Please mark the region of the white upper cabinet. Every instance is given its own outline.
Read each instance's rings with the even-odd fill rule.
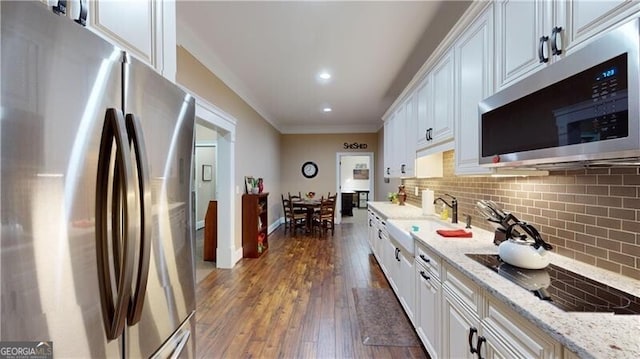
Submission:
[[[384,131],[384,147],[385,177],[413,177],[415,174],[415,165],[416,153],[415,142],[406,140],[412,138],[416,130],[416,120],[417,112],[416,97],[411,93],[407,99],[396,108],[392,115],[385,119]]]
[[[416,149],[415,142],[410,140],[415,133],[417,128],[417,100],[415,95],[411,94],[404,104],[404,123],[403,134],[400,141],[403,142],[403,155],[400,164],[400,177],[413,177],[415,174],[415,169]]]
[[[495,3],[496,71],[496,82],[498,90],[503,88],[531,73],[542,68],[553,59],[549,51],[549,42],[553,40],[551,35],[552,27],[564,27],[564,23],[554,20],[553,2],[548,0],[523,1],[519,0],[502,0]]]
[[[116,1],[102,0],[102,1],[89,1],[89,17],[86,25],[94,31],[113,43],[118,45],[141,61],[145,62],[171,81],[175,81],[176,65],[176,18],[175,2],[171,0],[165,1],[144,0],[128,1]]]
[[[453,62],[453,56],[451,51],[448,51],[438,62],[425,77],[414,92],[417,99],[417,123],[416,150],[419,150],[437,145],[452,139],[454,126],[453,115],[454,111],[453,107],[454,103]]]
[[[560,59],[586,43],[595,36],[618,24],[638,15],[640,8],[640,2],[627,0],[590,1],[542,0],[501,0],[495,2],[496,76],[497,91],[506,87],[551,63]]]
[[[383,155],[384,169],[384,177],[388,178],[392,176],[391,169],[393,160],[392,156],[393,140],[393,128],[392,130],[393,115],[386,119],[384,123],[384,134],[383,141],[384,151]]]
[[[453,118],[454,108],[454,77],[453,70],[454,72],[453,56],[451,50],[443,56],[440,62],[436,65],[432,71],[433,77],[433,97],[434,101],[433,106],[433,144],[437,144],[453,139],[454,122]]]
[[[566,13],[572,20],[569,25],[565,34],[565,39],[567,42],[567,51],[571,51],[571,49],[582,45],[584,41],[606,30],[614,25],[632,17],[638,17],[637,13],[640,9],[640,3],[637,1],[625,0],[609,0],[605,1],[570,1],[559,3],[566,7]]]
[[[493,60],[494,56],[493,45],[493,6],[489,5],[484,11],[460,37],[454,46],[455,60],[455,102],[456,106],[455,123],[455,174],[488,174],[492,170],[479,166],[479,120],[478,103],[483,99],[491,95],[493,91]]]

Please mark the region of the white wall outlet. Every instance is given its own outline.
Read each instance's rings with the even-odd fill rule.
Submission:
[[[416,185],[415,190],[415,196],[419,196],[419,189]]]

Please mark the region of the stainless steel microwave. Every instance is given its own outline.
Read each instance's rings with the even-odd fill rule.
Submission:
[[[579,50],[480,102],[479,106],[480,164],[492,167],[560,167],[578,163],[589,164],[601,162],[611,163],[623,160],[640,159],[640,81],[639,74],[640,20],[636,19],[606,33]]]

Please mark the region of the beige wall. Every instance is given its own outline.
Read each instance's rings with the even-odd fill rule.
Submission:
[[[176,81],[194,93],[231,115],[237,120],[235,146],[235,184],[241,191],[235,198],[236,212],[235,216],[236,220],[235,228],[237,228],[235,242],[238,249],[241,245],[241,195],[244,191],[244,176],[263,177],[265,184],[265,190],[271,192],[269,199],[269,220],[270,224],[278,218],[274,214],[280,210],[281,204],[279,196],[281,191],[280,184],[280,133],[232,90],[227,86],[192,55],[182,47],[177,48],[177,70]]]
[[[337,180],[336,163],[336,153],[347,153],[370,152],[374,153],[374,163],[379,156],[378,151],[378,136],[374,133],[369,134],[286,134],[281,136],[281,148],[282,152],[281,171],[282,176],[281,185],[282,193],[293,192],[305,192],[313,191],[320,195],[326,196],[328,192],[335,193]],[[314,178],[308,179],[301,174],[301,166],[307,161],[314,161],[319,167],[318,175]],[[344,142],[351,144],[355,142],[368,145],[366,149],[344,149]],[[374,170],[377,174],[379,170],[376,166]]]
[[[454,151],[444,152],[444,177],[436,179],[407,179],[403,181],[407,188],[407,202],[421,206],[421,199],[413,195],[416,185],[421,190],[427,188],[434,190],[436,197],[448,193],[458,198],[459,206],[459,220],[464,222],[464,215],[469,214],[473,216],[473,226],[491,230],[488,222],[481,218],[475,208],[476,200],[487,199],[497,202],[521,220],[529,222],[538,228],[544,239],[554,245],[554,251],[562,255],[640,280],[640,197],[640,173],[638,168],[608,168],[570,171],[554,171],[549,176],[496,178],[492,177],[459,177],[454,175]]]

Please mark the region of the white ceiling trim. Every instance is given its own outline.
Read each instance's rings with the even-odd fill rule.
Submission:
[[[267,114],[267,112],[258,105],[256,100],[252,98],[246,88],[242,83],[204,43],[188,26],[180,21],[178,21],[177,44],[185,48],[202,63],[208,69],[231,89],[269,123],[275,128],[282,133],[282,131]]]

